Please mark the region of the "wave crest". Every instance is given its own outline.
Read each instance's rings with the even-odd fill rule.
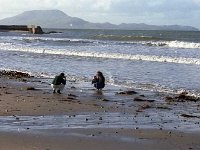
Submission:
[[[18,41],[26,44],[26,43],[30,44],[35,43],[43,43],[48,44],[52,43],[56,45],[65,44],[63,45],[70,44],[106,44],[110,45],[111,43],[111,41],[109,40],[115,41],[115,44],[125,45],[128,44],[136,45],[135,44],[148,46],[165,47],[175,48],[192,49],[200,49],[200,43],[191,42],[183,41],[172,41],[160,38],[148,36],[126,36],[108,35],[98,35],[90,39],[77,39],[67,38],[39,37],[11,37],[13,38],[7,37],[0,37],[1,40],[4,41],[12,43]]]
[[[195,49],[200,49],[200,43],[189,42],[177,41],[158,41],[156,42],[149,42],[145,43],[146,45],[151,46],[157,46],[162,47],[164,46],[172,48],[180,48]]]
[[[37,48],[32,47],[20,46],[22,45],[18,46],[12,44],[4,43],[0,43],[0,47],[1,45],[2,49],[12,51],[17,51],[33,53],[54,55],[59,55],[70,56],[75,57],[73,56],[80,57],[97,58],[108,59],[112,59],[131,60],[141,61],[160,62],[176,63],[181,64],[191,64],[200,65],[200,59],[196,58],[175,57],[162,56],[150,55],[143,55],[135,54],[137,55],[129,54],[115,53],[111,53],[105,52],[107,53],[100,52],[96,52],[78,51],[74,50],[58,49]]]
[[[152,41],[163,40],[162,38],[149,36],[136,36],[120,35],[112,35],[98,34],[100,35],[96,35],[94,38],[94,39],[107,40],[111,40],[116,41],[114,40],[119,41]]]

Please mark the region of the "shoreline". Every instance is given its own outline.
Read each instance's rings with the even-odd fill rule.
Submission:
[[[141,130],[127,129],[129,130],[121,129],[67,129],[65,130],[50,130],[35,132],[23,132],[13,133],[1,132],[0,137],[0,143],[1,147],[5,150],[45,150],[54,150],[52,149],[63,150],[67,149],[76,150],[87,150],[88,148],[96,150],[102,150],[100,149],[111,150],[122,150],[120,149],[129,150],[135,149],[146,150],[161,150],[159,149],[168,150],[178,150],[176,149],[186,150],[190,149],[195,150],[199,150],[200,146],[199,139],[200,135],[197,133],[187,133],[166,131],[156,130]]]
[[[180,149],[185,150],[189,149],[198,150],[200,146],[199,140],[200,136],[198,112],[200,106],[199,101],[194,102],[190,101],[182,102],[170,102],[152,100],[151,94],[139,91],[134,92],[120,89],[110,90],[112,88],[107,88],[101,93],[96,92],[93,88],[83,88],[77,83],[67,83],[67,86],[63,94],[53,94],[48,80],[31,77],[31,78],[4,75],[0,77],[0,121],[2,127],[0,133],[0,146],[5,150],[42,150],[46,149],[50,150],[54,149],[63,150],[67,148],[77,150],[82,150],[90,148],[96,150],[103,149],[114,150],[123,149],[127,150],[131,149],[152,150],[168,149],[175,150]],[[186,118],[181,116],[182,113],[192,113],[197,115],[196,119],[194,116]],[[190,111],[195,108],[193,112]]]

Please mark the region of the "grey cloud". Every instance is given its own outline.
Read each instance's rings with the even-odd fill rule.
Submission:
[[[200,18],[200,5],[198,5],[198,3],[200,4],[200,1],[194,0],[123,0],[123,2],[114,2],[111,8],[109,13],[117,14],[118,16],[122,16],[123,19],[127,18],[128,21],[132,20],[132,22],[142,22],[154,24],[175,24],[192,25],[199,26],[199,22],[197,18]]]
[[[182,24],[187,25],[188,23],[200,27],[200,20],[199,22],[200,14],[200,0],[100,0],[54,0],[35,0],[34,3],[30,3],[30,0],[18,0],[20,1],[12,0],[0,0],[0,17],[2,18],[3,16],[7,17],[16,14],[22,13],[23,11],[37,9],[58,9],[63,11],[69,15],[85,19],[89,21],[98,22],[106,22],[119,23],[123,22],[142,23],[140,22],[155,24]]]
[[[183,13],[187,11],[188,12],[200,9],[200,5],[197,5],[194,1],[190,0],[158,0],[124,0],[122,3],[122,1],[114,3],[113,3],[112,7],[110,11],[112,12],[129,13],[147,13],[145,12],[152,13],[162,13],[174,11],[179,12],[177,11],[183,12]]]

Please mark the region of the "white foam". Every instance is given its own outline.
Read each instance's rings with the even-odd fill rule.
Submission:
[[[14,40],[23,41],[23,40],[27,41],[25,40],[30,41],[35,41],[39,40],[44,41],[50,41],[59,42],[59,41],[63,42],[67,41],[76,42],[95,42],[96,40],[85,39],[81,39],[67,38],[63,38],[47,37],[40,37],[36,36],[32,37],[24,37],[14,36],[10,37],[6,36],[2,36],[1,38],[0,36],[0,39],[8,41],[16,41]]]
[[[155,42],[149,42],[146,44],[150,44],[154,46],[165,46],[173,48],[181,48],[196,49],[200,49],[200,43],[190,42],[176,41],[157,41]]]
[[[193,64],[200,65],[200,59],[194,58],[175,57],[158,56],[154,55],[132,55],[128,54],[112,53],[107,53],[89,52],[79,52],[71,50],[69,51],[57,51],[51,50],[47,52],[50,54],[58,54],[70,56],[87,57],[103,58],[106,59],[116,59],[133,60],[140,61],[140,60],[144,61],[159,62],[180,63],[178,64]]]
[[[36,53],[40,54],[42,53],[56,55],[74,56],[81,57],[99,58],[108,59],[112,59],[131,60],[141,61],[160,62],[176,63],[181,64],[191,64],[200,65],[200,59],[196,58],[175,57],[160,56],[152,55],[140,55],[138,54],[134,55],[130,54],[112,53],[91,52],[83,51],[70,50],[62,49],[55,49],[45,48],[37,47],[39,48],[30,47],[22,45],[14,45],[10,43],[0,43],[0,46],[2,50],[13,51],[28,52],[32,53]]]

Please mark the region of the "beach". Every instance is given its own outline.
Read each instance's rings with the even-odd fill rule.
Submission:
[[[143,150],[169,150],[189,150],[187,149],[200,150],[200,145],[199,139],[200,133],[200,92],[199,87],[200,83],[199,79],[200,73],[200,43],[199,39],[200,33],[195,31],[151,31],[107,30],[81,30],[60,29],[58,33],[35,35],[26,33],[2,32],[0,34],[0,150],[62,150],[66,149],[75,150],[93,149],[118,150],[130,150],[134,149]],[[53,78],[62,72],[65,72],[67,82],[64,90],[60,94],[52,92],[51,85]],[[105,77],[106,87],[101,91],[97,91],[91,83],[93,77],[97,71],[101,71]]]
[[[170,112],[175,113],[172,106],[178,103],[169,104],[157,101],[153,101],[148,91],[133,91],[125,92],[125,90],[119,89],[115,92],[106,90],[101,93],[91,88],[91,91],[87,91],[79,87],[78,83],[68,83],[62,94],[53,94],[49,84],[46,79],[41,79],[33,77],[28,78],[24,77],[18,77],[7,75],[2,75],[0,79],[1,83],[0,102],[1,127],[0,142],[0,149],[5,150],[55,150],[62,150],[66,149],[77,150],[91,149],[98,150],[102,149],[109,150],[122,150],[120,149],[129,150],[135,149],[146,150],[166,150],[170,149],[175,150],[179,149],[184,150],[192,149],[196,150],[200,149],[199,132],[198,117],[187,118],[181,117],[181,111],[187,111],[180,107],[176,107],[180,109],[180,114],[176,114],[180,120],[178,122],[172,115],[170,119],[166,116],[156,116],[152,114],[151,109],[158,114],[167,114]],[[187,102],[194,109],[199,107],[199,102]]]
[[[199,150],[200,147],[199,142],[199,135],[195,133],[194,134],[188,133],[182,133],[172,132],[170,135],[167,131],[153,130],[121,130],[123,129],[114,130],[100,129],[102,130],[91,129],[93,130],[85,129],[75,129],[71,130],[60,131],[60,136],[57,132],[59,131],[46,131],[44,135],[44,133],[40,133],[34,134],[29,132],[21,133],[1,133],[0,138],[1,149],[8,150],[36,150],[34,149],[41,150],[63,150],[67,149],[78,150],[85,150],[90,149],[99,150],[103,149],[108,150],[115,150],[113,149],[119,150],[123,149],[128,150],[136,149],[145,150],[159,150],[161,149],[166,150],[170,149],[175,150],[179,149],[184,150],[192,149],[195,150]]]

